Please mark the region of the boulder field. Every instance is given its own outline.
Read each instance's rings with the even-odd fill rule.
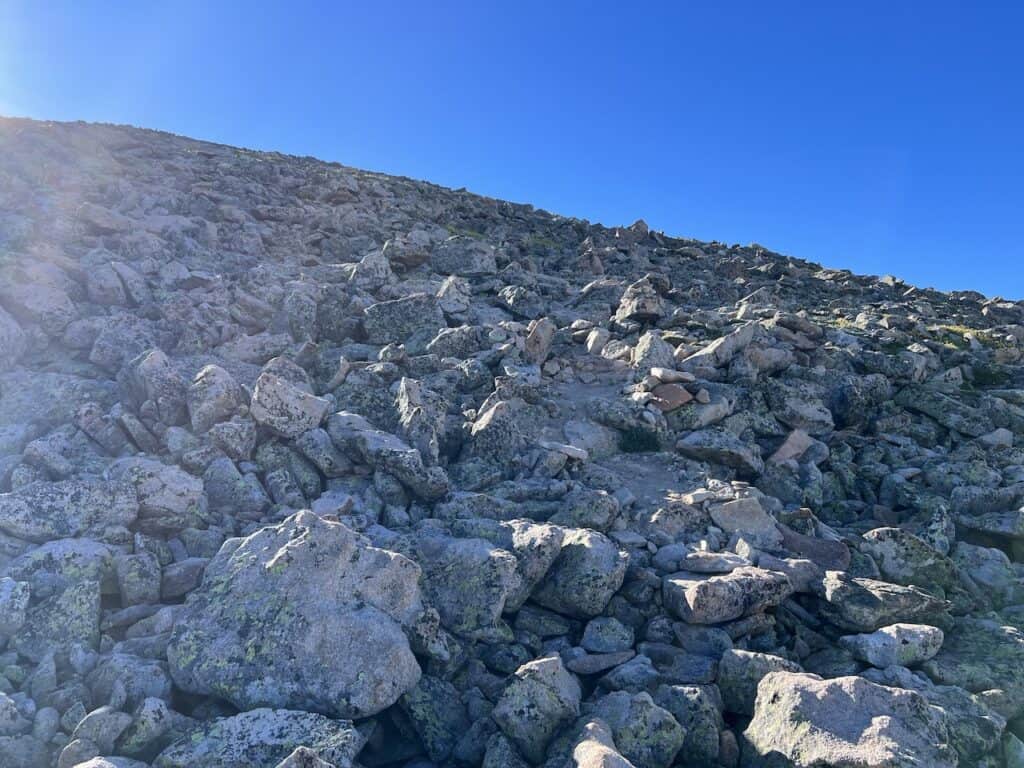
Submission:
[[[930,768],[1024,766],[1024,303],[967,292],[946,293],[814,264],[762,248],[670,237],[642,223],[612,228],[478,195],[299,157],[232,148],[129,127],[0,119],[0,766],[15,768]]]

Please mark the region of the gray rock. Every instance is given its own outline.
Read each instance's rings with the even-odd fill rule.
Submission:
[[[335,444],[343,450],[373,467],[379,468],[394,476],[416,496],[425,500],[434,501],[446,495],[449,488],[448,475],[439,467],[427,467],[418,451],[391,434],[375,429],[362,417],[352,413],[342,411],[331,416],[328,422],[327,430]]]
[[[580,645],[592,653],[612,653],[624,651],[631,649],[634,643],[634,631],[613,617],[599,617],[587,622]]]
[[[871,768],[899,768],[924,765],[953,768],[959,764],[956,753],[948,743],[948,735],[943,716],[928,706],[926,701],[916,692],[877,685],[859,677],[844,677],[826,681],[813,675],[787,672],[773,672],[764,677],[759,685],[753,718],[744,733],[743,766],[794,766],[801,768],[826,765]]]
[[[531,763],[542,762],[548,744],[558,730],[579,715],[581,690],[574,676],[565,669],[559,657],[552,656],[531,661],[517,669],[510,683],[495,706],[492,715],[495,721],[508,738]]]
[[[894,623],[913,623],[930,617],[934,618],[948,607],[948,603],[917,588],[901,586],[867,578],[851,577],[839,571],[828,571],[822,585],[825,603],[822,607],[822,613],[832,622],[842,628],[859,632],[871,632]]]
[[[413,689],[404,694],[399,701],[399,705],[408,718],[432,761],[441,763],[448,759],[457,741],[470,728],[470,721],[465,707],[461,702],[459,692],[451,683],[429,675],[424,675]]]
[[[497,271],[494,247],[477,239],[461,235],[457,235],[447,239],[434,248],[430,255],[430,263],[433,270],[444,275],[456,275],[466,277],[474,277],[493,274]]]
[[[215,693],[244,708],[265,705],[302,708],[342,717],[367,717],[389,706],[418,682],[420,671],[402,628],[413,625],[422,613],[418,567],[403,556],[372,547],[344,525],[325,521],[307,512],[298,512],[279,525],[265,528],[245,539],[228,541],[209,565],[201,588],[189,596],[185,612],[176,623],[167,655],[175,681],[184,690],[207,695]]]
[[[719,662],[717,683],[725,711],[749,716],[753,714],[758,684],[768,673],[777,671],[802,672],[800,665],[788,659],[770,654],[736,649],[729,649],[724,652]]]
[[[607,724],[598,719],[593,719],[584,723],[573,747],[571,757],[566,765],[572,768],[634,768],[633,764],[618,752],[611,730]]]
[[[363,745],[364,739],[349,721],[331,719],[315,713],[279,709],[259,708],[209,723],[164,750],[154,761],[154,768],[194,768],[200,765],[204,768],[248,768],[252,766],[273,766],[288,756],[299,746],[304,746],[329,763],[342,768],[348,768]]]
[[[590,618],[601,613],[621,586],[625,577],[627,558],[608,538],[597,532],[584,529],[570,529],[565,531],[559,555],[543,580],[532,595],[533,600],[544,607],[577,618]]]
[[[787,577],[783,574],[752,567],[740,567],[727,574],[711,575],[681,572],[665,577],[662,584],[663,598],[666,606],[673,614],[689,623],[702,624],[714,624],[740,618],[776,606],[793,593],[793,588]]]
[[[426,294],[415,294],[404,298],[373,304],[365,309],[364,324],[369,343],[382,345],[392,343],[404,344],[410,354],[419,354],[425,351],[426,346],[435,336],[439,329],[446,327],[446,322],[436,297]]]
[[[310,394],[281,378],[270,373],[263,373],[256,382],[251,405],[251,414],[257,423],[270,429],[280,436],[291,439],[297,438],[303,433],[315,428],[322,422],[330,408],[330,401]]]
[[[762,472],[764,464],[756,448],[745,443],[731,433],[722,429],[713,428],[690,433],[676,444],[676,449],[686,457],[734,468],[747,475],[756,476]]]
[[[72,739],[84,739],[92,742],[103,753],[108,753],[113,750],[115,742],[131,723],[132,719],[131,715],[117,710],[109,706],[102,706],[90,712],[80,721],[71,735]]]
[[[658,688],[653,699],[661,707],[670,712],[684,730],[686,735],[676,759],[684,765],[703,765],[717,761],[720,755],[720,733],[724,727],[721,697],[716,687],[712,685],[663,685]]]
[[[616,746],[623,756],[638,768],[667,768],[672,765],[685,740],[686,732],[670,713],[656,704],[648,693],[631,694],[620,691],[608,694],[587,707],[588,713],[608,724]]]
[[[472,639],[499,638],[502,632],[497,625],[504,609],[507,597],[519,588],[518,562],[512,554],[481,539],[461,539],[423,533],[414,542],[414,558],[422,569],[424,590],[430,604],[437,609],[444,627],[456,634]]]
[[[18,632],[25,622],[31,593],[30,583],[3,576],[0,580],[0,635],[12,635]]]
[[[97,582],[85,580],[69,586],[61,592],[38,603],[28,609],[24,625],[14,637],[14,646],[20,654],[36,662],[41,661],[46,654],[70,650],[73,645],[77,644],[94,649],[98,648],[100,636],[100,587]]]
[[[972,765],[996,748],[1006,726],[1006,720],[983,703],[981,697],[973,695],[958,686],[934,685],[926,677],[899,666],[892,666],[885,669],[870,669],[863,672],[864,677],[877,684],[917,691],[934,707],[938,708],[944,713],[951,744],[960,756],[961,764]]]
[[[210,509],[216,512],[225,512],[243,520],[259,520],[271,505],[271,500],[255,474],[249,473],[242,475],[230,459],[223,457],[210,463],[203,477],[203,483],[208,499]]]
[[[114,483],[97,480],[64,480],[52,483],[37,482],[10,493],[0,494],[0,531],[30,541],[40,543],[55,539],[82,536],[102,537],[107,529],[117,526],[127,526],[135,521],[140,511],[134,487],[127,483]]]
[[[1005,626],[991,619],[963,617],[956,620],[952,628],[946,631],[942,647],[933,658],[923,663],[922,667],[933,681],[940,684],[960,686],[968,691],[977,692],[993,689],[1004,689],[1013,703],[1012,714],[1024,713],[1024,632],[1015,627]]]
[[[236,411],[243,399],[241,387],[229,372],[217,365],[206,365],[196,374],[187,390],[186,399],[192,429],[197,433],[207,432],[214,424],[229,419]]]
[[[840,644],[851,652],[857,658],[879,668],[884,668],[895,665],[904,666],[913,666],[932,658],[942,646],[944,635],[941,629],[927,625],[913,624],[895,624],[881,628],[870,634],[851,635],[840,638]]]
[[[136,526],[145,533],[168,535],[190,527],[205,527],[207,523],[207,499],[202,481],[177,467],[149,459],[133,457],[120,460],[111,465],[107,473],[114,480],[134,487],[139,508]]]
[[[25,350],[27,342],[25,334],[16,320],[0,306],[0,371],[14,367]]]

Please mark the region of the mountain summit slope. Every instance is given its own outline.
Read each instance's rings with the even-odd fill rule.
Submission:
[[[669,237],[641,223],[613,229],[515,204],[306,158],[250,151],[127,127],[0,119],[0,654],[0,766],[87,768],[334,768],[401,766],[850,766],[1019,766],[1024,689],[1024,303],[932,290],[822,267],[765,250]]]

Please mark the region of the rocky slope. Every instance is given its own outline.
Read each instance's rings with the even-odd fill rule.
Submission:
[[[100,768],[330,768],[401,766],[849,766],[1024,766],[1024,305],[967,292],[946,294],[787,258],[762,249],[670,238],[639,223],[611,229],[502,201],[307,159],[240,150],[127,127],[0,120],[0,766]]]

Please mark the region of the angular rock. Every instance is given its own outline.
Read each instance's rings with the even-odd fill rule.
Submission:
[[[665,606],[675,615],[686,622],[696,624],[714,624],[736,619],[775,607],[793,593],[793,588],[786,575],[753,567],[740,567],[727,574],[713,575],[679,572],[664,578],[662,585]]]
[[[414,545],[415,557],[423,572],[423,584],[429,603],[437,609],[444,627],[453,633],[473,639],[495,637],[498,630],[497,624],[504,609],[507,597],[519,587],[518,562],[511,553],[493,546],[490,542],[480,539],[457,539],[445,536],[420,534]]]
[[[471,237],[457,235],[449,238],[434,248],[430,256],[431,269],[440,274],[472,277],[493,274],[497,271],[494,247],[486,243]]]
[[[218,422],[225,421],[233,415],[243,400],[241,387],[229,372],[217,365],[206,365],[196,374],[187,390],[186,399],[192,429],[197,433],[205,432]]]
[[[743,474],[755,476],[763,472],[764,464],[756,448],[745,443],[728,431],[716,428],[693,432],[676,443],[676,450],[686,457],[734,468]]]
[[[634,768],[633,764],[618,752],[609,726],[598,719],[593,719],[583,725],[573,747],[571,757],[566,765],[570,768]]]
[[[879,668],[885,668],[891,666],[913,666],[932,658],[942,646],[944,635],[941,629],[927,625],[909,624],[894,624],[882,628],[870,634],[851,635],[840,638],[841,645],[847,649],[857,658]]]
[[[881,686],[858,677],[842,677],[826,681],[814,675],[787,672],[772,672],[759,683],[753,718],[744,733],[743,766],[812,768],[825,765],[847,768],[908,768],[925,765],[941,768],[955,768],[958,764],[956,753],[948,744],[948,735],[943,716],[929,707],[924,699],[915,692]]]
[[[828,619],[841,628],[862,632],[872,632],[892,623],[914,622],[933,617],[947,609],[948,603],[915,587],[906,587],[866,578],[851,577],[838,571],[828,571],[822,585],[826,605],[822,605],[822,611]]]
[[[588,711],[609,726],[616,746],[622,755],[637,768],[667,768],[673,763],[685,740],[685,731],[670,713],[656,704],[648,693],[631,694],[621,691],[606,695],[588,707]]]
[[[253,766],[274,766],[300,746],[310,749],[319,757],[340,768],[348,768],[363,745],[364,739],[348,720],[333,720],[318,714],[280,709],[259,708],[209,723],[164,750],[154,761],[154,768],[241,768]]]
[[[331,404],[329,400],[312,395],[279,377],[269,373],[263,373],[256,382],[251,405],[251,413],[256,422],[285,438],[294,439],[303,433],[319,426],[327,414]]]
[[[548,744],[558,729],[578,716],[581,697],[581,690],[574,676],[565,669],[559,656],[551,656],[532,661],[520,667],[494,707],[492,716],[502,731],[531,763],[542,762]]]
[[[420,354],[441,328],[447,327],[436,297],[426,294],[415,294],[404,298],[382,302],[368,306],[365,312],[364,323],[368,342],[381,345],[392,343],[403,344],[411,354]]]
[[[719,663],[717,683],[725,711],[749,716],[753,715],[758,685],[765,676],[772,672],[802,672],[800,665],[788,659],[769,654],[738,649],[729,649],[724,652]]]
[[[129,483],[114,483],[97,480],[64,480],[52,483],[38,481],[11,493],[0,494],[0,531],[30,541],[40,543],[55,539],[82,536],[102,536],[105,530],[117,526],[128,526],[137,519],[139,508],[136,492]]]
[[[299,512],[278,525],[262,529],[249,537],[227,543],[209,565],[201,588],[189,596],[184,613],[176,623],[168,654],[174,681],[184,690],[207,695],[215,693],[244,708],[263,706],[296,707],[340,717],[367,717],[389,706],[417,683],[421,672],[402,629],[415,623],[423,610],[418,584],[419,568],[403,556],[371,547],[344,525],[325,521],[308,512]]]
[[[625,578],[627,558],[608,538],[597,532],[585,529],[568,529],[564,535],[559,555],[543,580],[533,593],[532,599],[540,605],[576,618],[590,618],[602,612]]]
[[[449,486],[447,474],[439,467],[426,467],[419,452],[409,446],[394,435],[375,429],[361,416],[343,411],[330,416],[327,431],[336,445],[370,465],[384,470],[393,475],[416,496],[428,501],[434,501],[448,494]]]

